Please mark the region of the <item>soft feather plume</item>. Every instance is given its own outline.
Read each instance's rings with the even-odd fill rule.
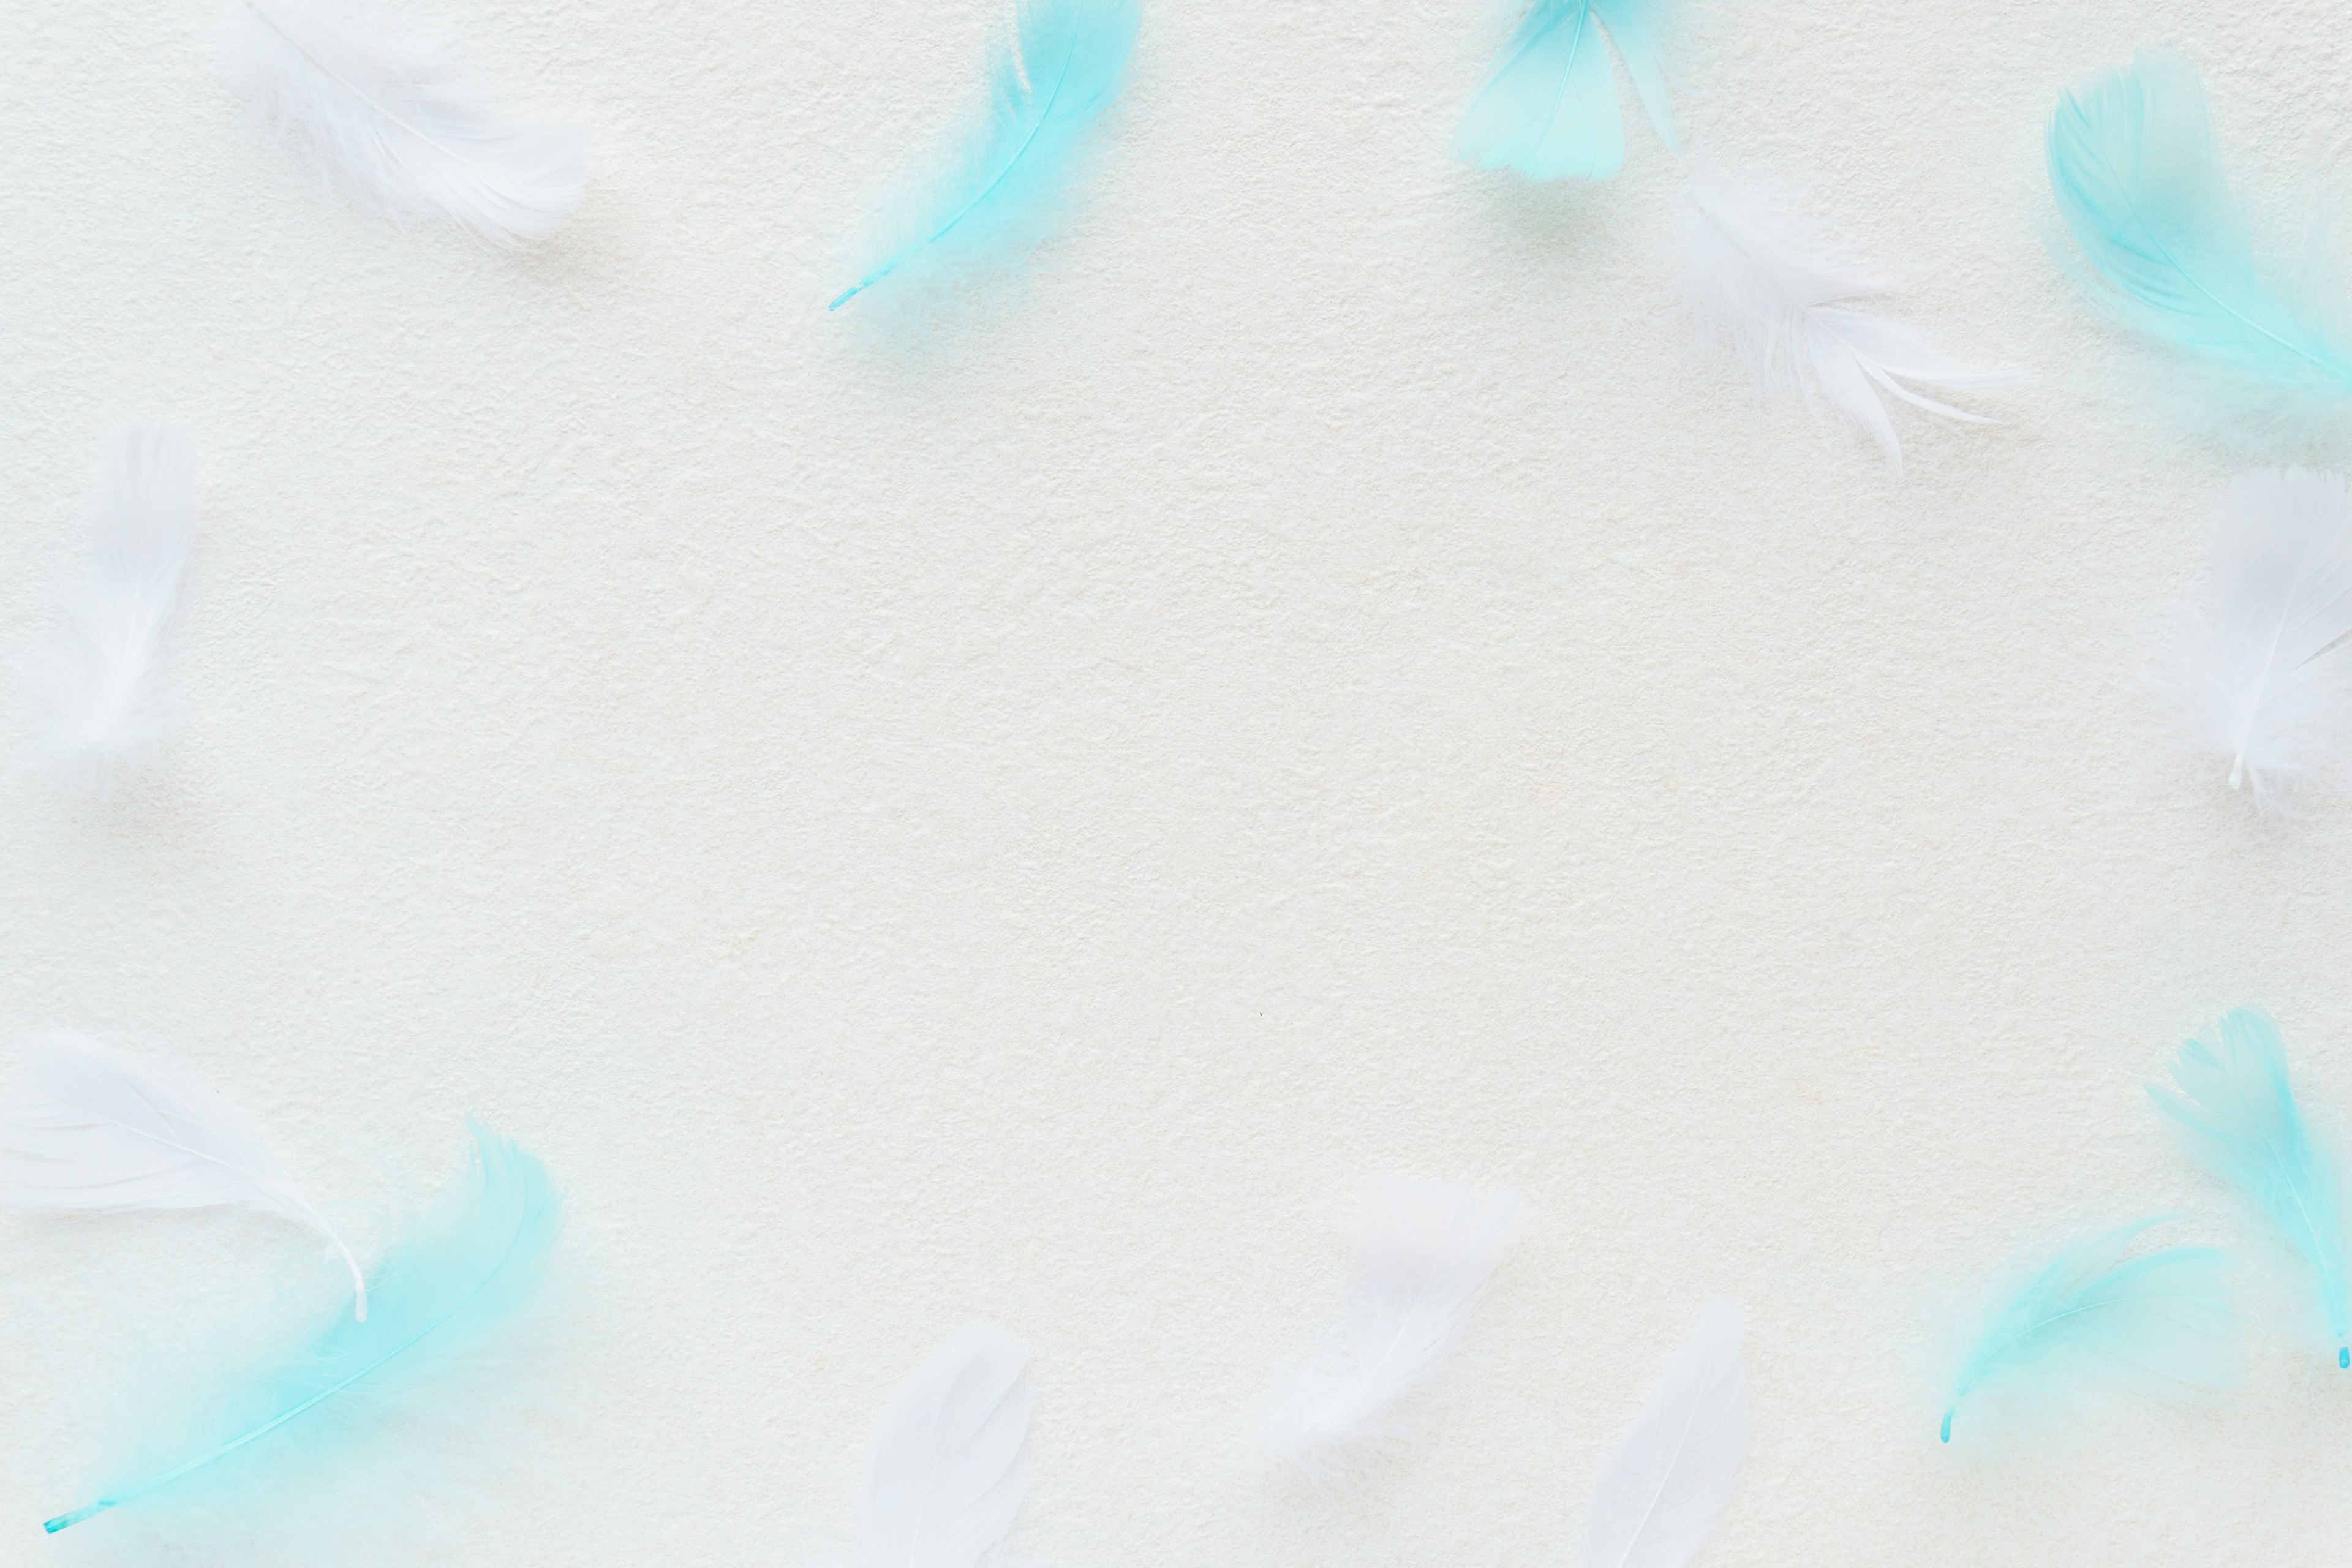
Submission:
[[[1011,38],[992,49],[987,70],[990,100],[987,113],[951,144],[938,173],[906,185],[881,214],[873,258],[854,285],[830,302],[835,310],[889,276],[939,273],[1003,255],[1051,226],[1092,144],[1089,130],[1120,93],[1139,22],[1135,0],[1021,0]]]
[[[2161,1110],[2188,1131],[2200,1158],[2214,1173],[2236,1187],[2274,1222],[2310,1268],[2341,1368],[2352,1368],[2352,1312],[2347,1312],[2345,1234],[2339,1178],[2332,1151],[2312,1134],[2291,1088],[2282,1041],[2273,1024],[2261,1013],[2237,1008],[2223,1017],[2217,1040],[2193,1039],[2184,1046],[2170,1070],[2179,1093],[2151,1085],[2148,1092]]]
[[[2185,637],[2176,666],[2177,694],[2190,742],[2202,754],[2227,764],[2227,783],[2272,815],[2284,815],[2301,797],[2343,782],[2352,757],[2352,502],[2343,479],[2298,468],[2246,475],[2232,484],[2218,511],[2213,535],[2215,579],[2210,606]]]
[[[1765,397],[1791,384],[1817,413],[1816,395],[1844,420],[1874,437],[1897,475],[1902,469],[1900,443],[1884,400],[1885,395],[1952,419],[1979,423],[1990,420],[1918,395],[1904,383],[1965,391],[2007,388],[2031,381],[2031,373],[2016,367],[1968,365],[1932,348],[1909,326],[1854,310],[1845,302],[1890,291],[1834,252],[1812,221],[1706,184],[1697,184],[1682,229],[1685,294],[1706,337],[1717,343],[1728,337]]]
[[[972,1568],[992,1554],[1012,1527],[1027,1486],[1023,1453],[1033,1402],[1022,1378],[1027,1354],[1015,1341],[991,1327],[970,1326],[957,1331],[914,1369],[895,1394],[874,1441],[861,1529],[860,1568]]]
[[[316,1231],[340,1252],[352,1275],[357,1319],[367,1318],[366,1282],[352,1252],[284,1168],[250,1117],[192,1078],[140,1064],[111,1047],[77,1037],[57,1034],[27,1043],[26,1069],[0,1102],[0,1170],[8,1197],[19,1205],[58,1214],[181,1209],[240,1205],[268,1212]]]
[[[164,1440],[152,1438],[95,1501],[46,1521],[51,1533],[132,1503],[258,1520],[292,1471],[315,1476],[384,1465],[394,1430],[419,1406],[434,1407],[494,1385],[489,1361],[520,1348],[522,1315],[535,1301],[561,1227],[559,1200],[535,1157],[471,1123],[474,1156],[469,1180],[375,1270],[371,1282],[373,1310],[364,1323],[344,1317],[320,1337],[245,1385],[219,1393]]]
[[[1277,1392],[1262,1418],[1258,1442],[1264,1458],[1318,1480],[1398,1433],[1399,1406],[1431,1383],[1464,1338],[1493,1271],[1517,1228],[1518,1201],[1508,1192],[1484,1198],[1467,1185],[1377,1177],[1365,1182],[1352,1237],[1359,1269],[1340,1343],[1328,1359],[1301,1372]]]
[[[190,546],[196,455],[187,437],[167,426],[137,423],[116,436],[107,446],[103,481],[91,507],[97,546],[90,581],[73,604],[62,635],[35,673],[48,710],[50,747],[61,763],[103,795],[146,763],[171,726],[163,679],[163,641],[175,610]]]
[[[1607,179],[1620,171],[1624,155],[1624,132],[1616,86],[1601,33],[1605,27],[1661,139],[1671,152],[1678,150],[1660,63],[1663,0],[1534,0],[1488,74],[1457,133],[1456,154],[1486,169],[1509,168],[1533,180]]]
[[[2051,1419],[2092,1396],[2114,1391],[2191,1397],[2227,1386],[2236,1379],[2236,1343],[2223,1255],[2210,1247],[2179,1247],[2129,1257],[2142,1234],[2160,1220],[2136,1223],[2071,1247],[1999,1300],[1970,1343],[1950,1384],[1940,1427],[1941,1440],[1949,1444],[1956,1417],[1966,1405],[1970,1426],[2019,1426],[2030,1417]]]
[[[247,0],[245,40],[254,81],[281,120],[362,196],[394,212],[431,213],[455,220],[488,244],[509,247],[546,237],[580,204],[585,186],[586,137],[578,130],[513,118],[475,78],[445,29],[408,24],[395,28],[310,0]]]
[[[2161,56],[2111,71],[2062,95],[2045,134],[2048,172],[2056,205],[2081,251],[2085,288],[2122,322],[2162,342],[2225,366],[2261,388],[2336,398],[2352,393],[2352,361],[2316,301],[2328,296],[2324,285],[2289,289],[2258,265],[2243,213],[2213,156],[2204,92],[2192,65]]]
[[[1739,1312],[1726,1301],[1709,1302],[1690,1339],[1675,1352],[1655,1389],[1596,1485],[1587,1522],[1587,1560],[1591,1568],[1683,1568],[1705,1544],[1734,1489],[1745,1458],[1748,1435],[1746,1373],[1742,1352],[1743,1327]]]

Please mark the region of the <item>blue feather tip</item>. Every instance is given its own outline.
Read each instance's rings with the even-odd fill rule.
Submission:
[[[527,1152],[469,1121],[474,1148],[469,1179],[369,1277],[373,1310],[363,1322],[345,1313],[317,1341],[257,1380],[212,1401],[194,1430],[194,1457],[103,1494],[96,1501],[44,1521],[51,1535],[109,1510],[164,1492],[203,1485],[218,1494],[238,1495],[263,1483],[271,1466],[365,1435],[371,1415],[415,1382],[432,1394],[446,1388],[434,1374],[509,1324],[536,1298],[562,1226],[561,1204],[540,1161]]]
[[[1661,63],[1664,0],[1534,0],[1488,74],[1463,122],[1456,141],[1456,154],[1484,169],[1507,168],[1535,181],[1612,178],[1622,166],[1626,144],[1617,89],[1601,35],[1604,27],[1666,148],[1678,151]]]
[[[902,191],[884,216],[887,234],[876,261],[827,307],[834,311],[887,277],[918,268],[940,267],[1020,243],[1051,224],[1090,146],[1089,130],[1122,90],[1139,22],[1136,0],[1025,0],[1017,10],[1012,38],[992,51],[987,71],[990,99],[987,113],[955,142],[938,174]]]

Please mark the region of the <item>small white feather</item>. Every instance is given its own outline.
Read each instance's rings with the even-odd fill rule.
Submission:
[[[2214,581],[2210,605],[2184,640],[2176,667],[2177,700],[2192,745],[2264,812],[2280,816],[2314,791],[2344,787],[2352,753],[2352,498],[2342,477],[2296,468],[2244,475],[2231,487],[2217,512],[2212,538]]]
[[[464,61],[446,30],[413,22],[392,24],[308,0],[246,0],[245,44],[253,82],[280,121],[362,197],[390,210],[446,216],[493,246],[510,247],[544,237],[578,206],[584,191],[586,141],[580,130],[513,118]]]
[[[1352,1235],[1358,1268],[1340,1342],[1327,1358],[1303,1370],[1276,1390],[1261,1420],[1257,1442],[1263,1460],[1320,1482],[1401,1433],[1403,1406],[1442,1373],[1473,1321],[1493,1271],[1517,1232],[1519,1201],[1508,1192],[1484,1198],[1467,1185],[1384,1177],[1366,1180]]]
[[[897,1391],[874,1442],[861,1532],[860,1568],[973,1568],[994,1552],[1010,1530],[1027,1487],[1024,1448],[1034,1401],[1022,1379],[1027,1354],[1020,1344],[992,1327],[970,1326],[958,1331],[917,1366]]]
[[[341,1253],[352,1277],[358,1319],[367,1316],[365,1279],[352,1252],[289,1175],[250,1118],[194,1079],[138,1063],[113,1047],[73,1035],[51,1035],[26,1043],[25,1069],[0,1104],[0,1184],[16,1205],[54,1213],[94,1213],[241,1205],[269,1212],[320,1233]]]
[[[1747,1381],[1742,1352],[1743,1326],[1738,1311],[1726,1301],[1709,1303],[1692,1336],[1675,1354],[1652,1395],[1596,1485],[1587,1521],[1587,1559],[1590,1568],[1683,1568],[1705,1544],[1735,1486],[1746,1455],[1748,1437]]]
[[[163,680],[163,644],[179,595],[191,541],[195,453],[187,437],[166,426],[138,423],[120,433],[108,443],[102,482],[91,506],[96,544],[90,577],[69,608],[63,632],[34,673],[48,712],[48,744],[58,760],[102,795],[110,795],[118,781],[146,764],[171,727]]]
[[[1703,184],[1695,185],[1681,235],[1684,291],[1708,342],[1730,342],[1756,382],[1759,395],[1768,398],[1791,384],[1818,415],[1818,400],[1878,441],[1895,474],[1901,472],[1901,445],[1884,399],[1885,395],[1951,419],[1979,423],[1991,421],[1921,395],[1905,383],[1957,390],[1988,390],[2021,385],[2033,378],[2021,367],[1973,367],[1931,348],[1910,326],[1852,309],[1850,301],[1891,291],[1833,251],[1819,225],[1797,214],[1776,210],[1753,196]]]

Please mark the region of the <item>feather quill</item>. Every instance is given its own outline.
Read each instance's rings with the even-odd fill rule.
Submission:
[[[1666,148],[1678,151],[1659,57],[1664,5],[1660,0],[1534,0],[1490,70],[1462,124],[1456,141],[1456,155],[1485,169],[1508,168],[1532,180],[1608,179],[1622,167],[1624,134],[1616,84],[1601,37],[1604,27]]]
[[[150,758],[172,723],[164,689],[164,639],[177,604],[191,542],[195,453],[185,436],[162,424],[135,424],[108,443],[102,483],[91,507],[97,549],[90,580],[69,611],[64,632],[36,673],[49,712],[49,745],[58,758],[104,796]]]
[[[1953,1375],[1940,1426],[1941,1440],[1949,1444],[1956,1415],[1974,1399],[2015,1412],[2035,1405],[2049,1407],[2101,1385],[2154,1393],[2195,1394],[2226,1387],[2235,1376],[2234,1321],[2221,1252],[2209,1247],[2176,1247],[2130,1258],[2141,1234],[2162,1221],[2151,1218],[2074,1245],[2033,1274],[1991,1311]]]
[[[0,1105],[0,1167],[10,1200],[21,1206],[54,1213],[167,1210],[239,1205],[266,1211],[319,1233],[341,1254],[353,1282],[356,1318],[367,1318],[366,1281],[351,1249],[289,1174],[251,1118],[193,1078],[147,1067],[109,1046],[78,1037],[56,1034],[27,1044],[26,1069]]]
[[[2342,478],[2298,468],[2246,475],[2231,486],[2218,512],[2214,532],[2215,584],[2210,612],[2194,626],[2178,662],[2178,692],[2190,738],[2200,752],[2228,762],[2228,786],[2246,790],[2258,806],[2276,816],[2313,789],[2341,782],[2352,754],[2352,499]]]
[[[1011,1528],[1027,1487],[1023,1451],[1034,1402],[1022,1378],[1027,1354],[1018,1343],[999,1331],[973,1325],[959,1331],[918,1365],[898,1389],[878,1429],[872,1450],[861,1531],[860,1568],[971,1568],[991,1555]]]
[[[2226,366],[2261,386],[2333,398],[2352,394],[2352,357],[2317,307],[2273,285],[2258,264],[2242,206],[2213,155],[2205,95],[2194,67],[2176,58],[2156,56],[2063,93],[2045,133],[2048,171],[2055,203],[2081,252],[2084,287],[2121,322],[2161,342]]]
[[[1855,310],[1848,301],[1887,292],[1887,288],[1832,252],[1817,225],[1715,185],[1695,184],[1681,237],[1685,295],[1707,340],[1732,342],[1764,397],[1791,384],[1818,414],[1817,396],[1845,421],[1874,437],[1896,475],[1902,470],[1901,445],[1885,402],[1885,395],[1949,418],[1976,424],[1990,420],[1916,394],[1906,383],[1966,392],[2022,385],[2032,374],[2015,366],[1977,367],[1934,350],[1909,326]]]
[[[1742,1318],[1727,1301],[1709,1303],[1690,1339],[1678,1351],[1596,1485],[1587,1522],[1587,1561],[1591,1568],[1683,1568],[1705,1544],[1735,1487],[1747,1453],[1748,1425]]]
[[[2179,1093],[2152,1084],[2148,1091],[2161,1111],[2187,1131],[2202,1162],[2255,1203],[2309,1265],[2341,1368],[2352,1368],[2352,1312],[2347,1312],[2346,1243],[2339,1176],[2332,1151],[2313,1134],[2293,1093],[2281,1037],[2271,1020],[2258,1012],[2239,1008],[2224,1016],[2215,1039],[2192,1039],[2182,1047],[2170,1071]]]
[[[560,1202],[537,1158],[469,1122],[475,1154],[468,1181],[374,1272],[371,1284],[372,1313],[364,1322],[345,1319],[272,1372],[218,1399],[190,1429],[184,1458],[105,1490],[95,1501],[46,1521],[51,1534],[126,1504],[198,1492],[233,1506],[266,1487],[274,1468],[300,1458],[361,1464],[365,1449],[401,1399],[437,1399],[481,1377],[474,1359],[488,1352],[537,1295],[561,1228]]]
[[[452,38],[438,29],[364,25],[341,9],[310,0],[246,0],[245,42],[253,80],[283,124],[299,135],[325,165],[363,198],[392,211],[436,215],[454,220],[489,246],[514,247],[548,236],[578,206],[585,188],[586,138],[576,129],[512,118],[459,57]]]
[[[1139,21],[1136,0],[1021,0],[1010,38],[993,48],[988,65],[989,107],[984,116],[951,145],[941,167],[929,178],[908,184],[887,206],[877,223],[881,240],[858,280],[829,303],[834,310],[890,276],[942,270],[1024,245],[1053,223],[1092,145],[1091,130],[1122,90]]]
[[[1261,1421],[1259,1445],[1264,1459],[1319,1480],[1397,1433],[1400,1407],[1441,1373],[1474,1319],[1490,1277],[1517,1229],[1518,1200],[1508,1192],[1484,1198],[1466,1185],[1376,1177],[1364,1183],[1352,1236],[1358,1272],[1340,1344],[1328,1358],[1301,1372],[1276,1391]]]

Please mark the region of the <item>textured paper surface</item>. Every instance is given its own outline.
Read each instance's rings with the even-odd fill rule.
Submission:
[[[1939,1448],[1927,1324],[2018,1250],[2168,1205],[2188,1240],[2253,1234],[2169,1147],[2138,1086],[2230,1004],[2273,1007],[2318,1103],[2352,1106],[2352,809],[2264,830],[2210,778],[2153,764],[2130,686],[2144,626],[2197,577],[2201,509],[2238,465],[2139,395],[2171,370],[2089,321],[2042,244],[2041,123],[2061,86],[2146,44],[2183,44],[2206,66],[2227,154],[2259,186],[2341,175],[2352,49],[2335,5],[1785,4],[1718,6],[1681,52],[1677,102],[1692,145],[1801,184],[1911,279],[1900,306],[1953,349],[2045,372],[1986,428],[1900,414],[1910,474],[1691,359],[1661,262],[1683,176],[1638,121],[1614,184],[1540,192],[1454,165],[1449,139],[1508,17],[1472,4],[1148,4],[1130,101],[1074,221],[997,310],[910,363],[824,310],[866,204],[973,93],[995,6],[492,5],[465,24],[530,100],[598,129],[588,203],[542,251],[500,258],[431,225],[404,232],[323,191],[236,106],[204,5],[16,3],[0,108],[0,635],[16,649],[47,631],[107,429],[142,415],[181,422],[200,447],[201,542],[176,656],[189,720],[165,777],[100,813],[11,773],[0,785],[0,1023],[109,1029],[166,1045],[271,1123],[291,1162],[377,1241],[458,1169],[468,1110],[541,1152],[571,1193],[599,1340],[576,1415],[491,1499],[461,1504],[446,1564],[776,1564],[852,1526],[858,1449],[899,1376],[959,1320],[988,1317],[1034,1347],[1035,1490],[1015,1543],[1033,1563],[1291,1568],[1573,1562],[1591,1478],[1710,1292],[1742,1303],[1754,1383],[1752,1458],[1706,1564],[2292,1564],[2340,1558],[2343,1409],[2352,1392],[2265,1285],[2249,1388],[2218,1415],[2153,1413],[2074,1457],[1988,1469]],[[0,1561],[121,1563],[103,1521],[44,1542],[37,1521],[80,1500],[122,1367],[267,1303],[331,1296],[332,1260],[263,1219],[0,1220]],[[1333,1218],[1365,1168],[1517,1187],[1530,1209],[1454,1394],[1370,1488],[1327,1500],[1267,1495],[1237,1465],[1267,1370],[1299,1349],[1345,1259]]]

